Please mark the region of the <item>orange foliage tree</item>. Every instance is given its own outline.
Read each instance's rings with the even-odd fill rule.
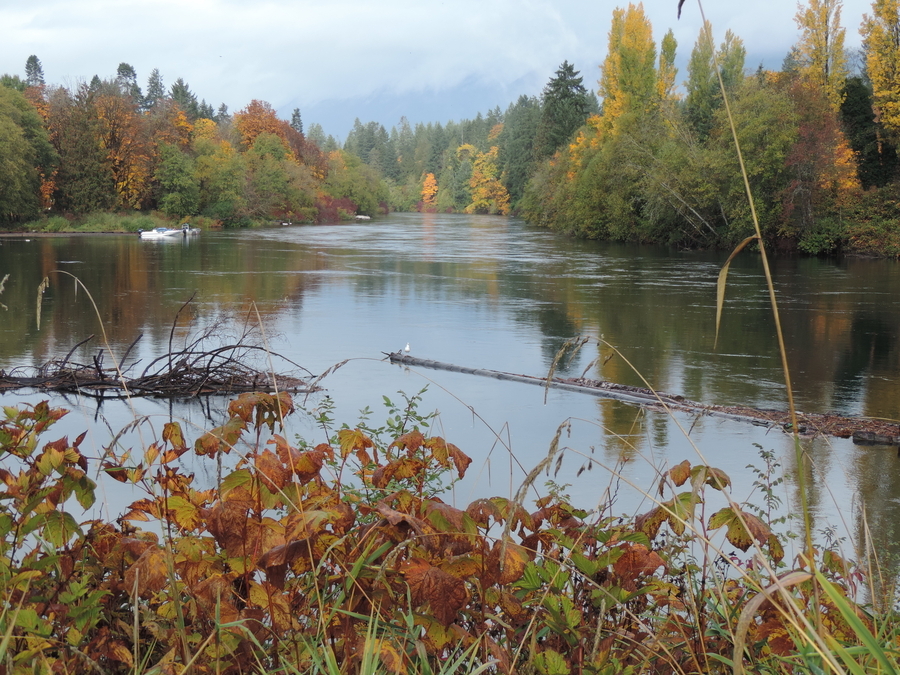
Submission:
[[[438,189],[438,183],[433,173],[428,173],[425,177],[422,190],[421,192],[423,204],[428,207],[434,206]]]

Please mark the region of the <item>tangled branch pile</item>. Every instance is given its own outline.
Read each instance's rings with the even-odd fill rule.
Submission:
[[[218,321],[180,349],[173,349],[174,325],[168,353],[153,360],[138,372],[140,359],[125,365],[131,352],[142,336],[131,344],[123,357],[109,366],[104,365],[105,349],[101,349],[88,363],[77,363],[71,359],[77,349],[93,339],[93,334],[75,346],[65,358],[52,360],[39,367],[18,367],[8,371],[0,370],[0,391],[27,388],[64,393],[76,393],[100,398],[133,396],[178,397],[191,397],[208,394],[231,394],[252,391],[281,391],[304,392],[316,389],[301,376],[270,373],[253,365],[260,357],[277,358],[305,371],[294,362],[255,343],[255,326],[249,326],[229,344],[212,346],[222,333],[222,323]]]

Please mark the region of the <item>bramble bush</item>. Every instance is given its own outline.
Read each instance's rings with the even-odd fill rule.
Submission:
[[[448,484],[463,477],[473,460],[453,444],[426,433],[430,417],[418,414],[419,394],[398,405],[386,399],[390,414],[384,426],[334,429],[327,405],[317,418],[328,442],[292,445],[281,435],[283,419],[295,409],[290,395],[242,394],[228,406],[229,420],[189,444],[177,422],[165,423],[160,438],[137,454],[112,447],[90,462],[81,447],[84,436],[41,444],[41,439],[66,412],[43,404],[6,409],[0,428],[0,589],[0,670],[4,673],[125,673],[490,672],[539,674],[659,672],[731,672],[734,644],[746,644],[745,666],[763,671],[789,671],[798,664],[798,629],[779,598],[748,604],[784,570],[782,539],[771,531],[764,509],[753,512],[729,501],[707,518],[697,509],[730,483],[723,471],[685,461],[662,475],[654,509],[630,519],[582,511],[557,490],[538,500],[533,511],[508,498],[480,498],[460,509],[437,496]],[[146,491],[115,523],[97,519],[80,522],[69,510],[92,508],[96,486],[87,473],[92,461],[108,477]],[[791,586],[791,602],[807,613],[816,604],[825,628],[843,641],[854,636],[843,615],[808,583]],[[240,455],[214,488],[200,489],[178,459],[192,451],[199,461],[217,462],[234,451]],[[821,570],[844,597],[853,598],[860,571],[831,551],[822,554]],[[748,561],[711,552],[710,532],[721,528],[732,547],[758,552]]]

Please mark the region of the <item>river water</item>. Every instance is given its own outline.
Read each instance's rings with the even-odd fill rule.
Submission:
[[[530,495],[545,494],[551,478],[584,509],[608,504],[612,513],[639,513],[653,506],[640,490],[653,491],[658,472],[684,460],[716,466],[733,476],[733,498],[762,503],[751,465],[763,468],[760,450],[773,451],[787,480],[775,489],[791,512],[799,505],[792,440],[780,431],[708,417],[646,411],[631,405],[580,394],[539,388],[457,373],[392,366],[383,356],[409,343],[414,357],[528,375],[545,375],[564,341],[579,335],[594,338],[561,373],[655,388],[700,402],[785,409],[786,395],[769,302],[758,254],[745,252],[732,263],[718,345],[714,347],[716,279],[725,255],[570,240],[512,218],[437,214],[396,214],[366,223],[211,232],[183,241],[141,241],[134,235],[73,236],[2,239],[0,275],[10,273],[0,300],[0,368],[34,365],[65,356],[75,344],[92,334],[98,336],[71,356],[85,364],[101,351],[101,325],[117,358],[142,334],[128,360],[146,363],[209,327],[224,340],[246,320],[259,316],[267,347],[317,374],[344,360],[350,360],[322,382],[341,422],[354,425],[361,409],[371,407],[373,424],[384,419],[383,395],[397,401],[428,387],[420,410],[440,412],[435,430],[475,459],[467,476],[447,498],[463,506],[475,497],[514,494],[527,472],[545,457],[561,423],[572,421],[559,443],[564,449],[560,469],[538,479]],[[798,409],[900,418],[898,329],[900,325],[900,265],[892,261],[780,258],[772,261]],[[860,540],[863,512],[882,553],[900,557],[900,468],[895,447],[859,447],[840,439],[803,440],[813,461],[808,495],[818,532],[831,528],[846,539],[847,555]],[[73,409],[57,435],[91,431],[87,442],[99,455],[113,434],[137,415],[148,415],[158,431],[168,418],[183,420],[192,436],[221,421],[224,400],[177,402],[138,400],[131,404],[54,396],[51,403]],[[286,435],[324,441],[309,414],[293,418]],[[105,507],[114,518],[130,499],[117,484],[107,489]],[[4,406],[49,398],[31,391],[3,394]],[[42,297],[39,328],[35,291],[45,276],[51,284]],[[304,402],[309,410],[321,409],[323,393]],[[276,371],[294,368],[276,361]],[[212,479],[199,468],[200,481]]]

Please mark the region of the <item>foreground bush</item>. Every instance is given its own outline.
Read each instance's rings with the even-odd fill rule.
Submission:
[[[98,467],[110,477],[147,491],[119,520],[78,522],[68,509],[93,507],[95,488],[80,438],[41,444],[40,437],[66,412],[46,405],[6,409],[0,432],[3,467],[0,471],[0,588],[0,671],[7,673],[348,673],[469,672],[532,673],[731,672],[741,667],[760,672],[834,669],[842,658],[857,673],[878,663],[884,672],[896,664],[888,646],[893,625],[882,617],[877,640],[872,635],[873,620],[852,602],[861,573],[831,551],[819,555],[819,569],[774,572],[782,556],[781,542],[763,518],[729,501],[707,518],[694,513],[729,483],[722,471],[684,462],[661,476],[657,507],[631,520],[589,514],[572,506],[558,489],[537,501],[535,512],[506,498],[478,499],[461,510],[437,496],[465,473],[472,460],[454,445],[427,433],[428,419],[417,414],[418,395],[391,409],[385,427],[332,430],[327,413],[318,418],[330,442],[296,447],[274,432],[294,406],[288,395],[246,394],[231,403],[228,422],[195,440],[197,460],[221,463],[225,455],[244,447],[234,467],[211,489],[200,489],[178,460],[191,450],[178,423],[165,424],[160,438],[137,456],[108,447]],[[721,529],[731,546],[757,552],[750,560],[726,559],[709,542],[709,531]]]

